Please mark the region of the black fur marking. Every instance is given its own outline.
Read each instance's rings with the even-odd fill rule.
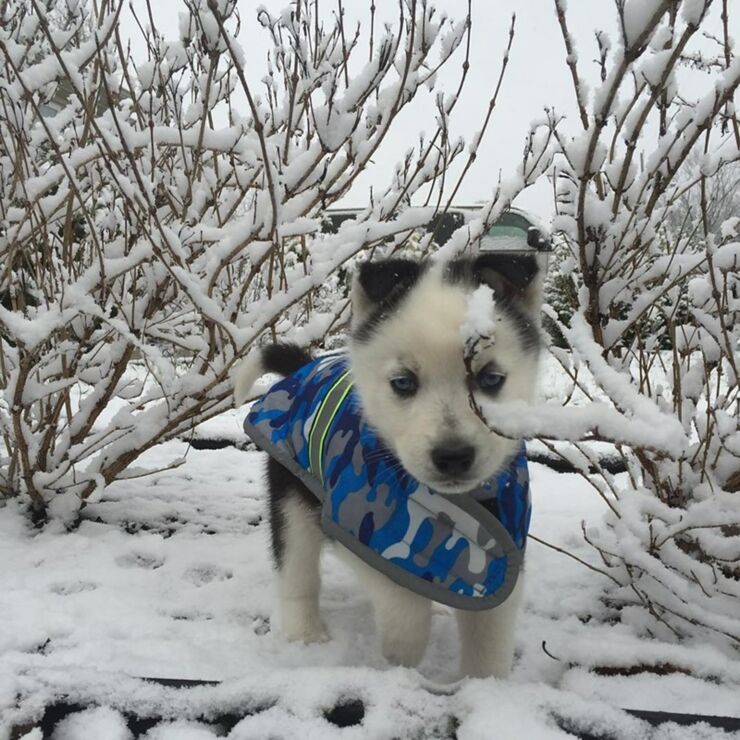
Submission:
[[[305,526],[319,526],[319,518],[320,508],[318,500],[303,484],[300,480],[289,472],[284,466],[268,455],[267,469],[266,473],[269,496],[269,505],[272,549],[273,557],[278,569],[282,567],[286,545],[284,535],[286,523],[283,505],[291,497],[297,497],[311,513],[307,513],[307,520]],[[315,522],[308,519],[315,518]]]
[[[475,285],[488,284],[502,297],[511,300],[521,297],[537,274],[539,269],[536,259],[531,255],[491,253],[480,255],[473,260],[469,258],[462,258],[451,261],[446,267],[445,274],[446,281],[452,284]]]
[[[539,271],[535,258],[527,255],[508,255],[500,254],[483,254],[475,259],[463,258],[451,261],[445,268],[444,278],[448,283],[473,287],[483,284],[489,285],[494,291],[497,309],[508,317],[513,323],[525,349],[529,351],[539,351],[541,338],[537,323],[531,315],[531,310],[526,305],[526,290]]]
[[[359,282],[367,297],[372,303],[381,303],[400,290],[404,291],[416,282],[423,269],[421,263],[411,260],[395,258],[373,262],[369,261],[361,264],[359,270]]]
[[[522,343],[523,349],[529,352],[538,352],[541,344],[541,334],[536,321],[524,311],[519,308],[516,303],[505,301],[496,304],[496,308],[506,315],[512,322]]]
[[[262,348],[262,361],[265,371],[285,376],[292,374],[310,362],[312,358],[309,352],[305,349],[293,343],[285,342],[287,343],[277,343],[266,345]]]
[[[489,271],[501,276],[510,288],[520,293],[524,292],[538,273],[539,269],[536,259],[532,256],[520,254],[489,253],[480,255],[475,259],[474,268],[475,275],[480,277],[481,281],[485,282],[486,273]]]
[[[454,285],[475,285],[476,281],[473,269],[473,263],[471,259],[467,258],[459,258],[446,263],[443,278],[447,283]]]
[[[427,269],[427,263],[401,259],[391,259],[375,262],[366,262],[361,265],[359,271],[359,283],[368,301],[375,305],[361,324],[353,331],[353,339],[358,342],[364,342],[368,340],[383,320],[393,313]]]

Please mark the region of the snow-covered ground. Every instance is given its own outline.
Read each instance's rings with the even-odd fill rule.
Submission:
[[[560,726],[621,738],[726,738],[722,731],[665,725],[657,730],[615,709],[619,707],[740,716],[740,664],[707,646],[673,645],[648,639],[629,626],[592,618],[609,616],[600,599],[604,578],[569,558],[531,541],[528,553],[528,591],[518,635],[518,657],[512,680],[456,680],[456,636],[452,615],[443,607],[436,609],[430,648],[418,671],[389,667],[382,660],[368,600],[331,550],[325,553],[322,606],[332,640],[318,645],[285,644],[273,626],[275,601],[265,522],[260,453],[234,449],[196,450],[177,440],[150,451],[140,463],[157,468],[187,454],[181,467],[111,485],[103,500],[89,507],[80,529],[67,534],[51,526],[39,534],[29,531],[14,502],[0,510],[0,739],[8,739],[11,725],[23,725],[56,701],[105,707],[70,716],[56,728],[54,740],[129,739],[122,713],[165,716],[172,721],[149,730],[148,740],[192,740],[215,737],[217,729],[204,723],[219,713],[245,717],[230,730],[228,738],[424,738],[429,737],[546,739],[571,736]],[[603,503],[582,479],[534,464],[531,469],[534,503],[532,534],[594,561],[580,537],[580,520],[598,526]],[[334,705],[361,699],[365,715],[360,725],[339,729],[323,716]],[[139,680],[141,676],[222,681],[219,685],[177,690]],[[225,427],[239,423],[232,413],[219,422]],[[40,731],[26,737],[41,740]]]
[[[227,735],[208,721],[220,715],[232,716],[229,738],[531,738],[570,737],[565,729],[619,738],[724,738],[722,731],[665,725],[656,730],[620,711],[619,707],[714,715],[740,716],[740,665],[709,646],[665,644],[613,619],[602,599],[605,577],[532,540],[527,554],[527,596],[518,636],[518,660],[511,681],[458,680],[455,625],[450,611],[440,605],[435,612],[432,643],[418,671],[388,667],[381,658],[368,598],[329,548],[325,555],[322,606],[332,638],[327,644],[308,646],[285,643],[274,628],[274,588],[267,539],[261,453],[236,449],[198,450],[179,440],[158,446],[137,461],[137,468],[162,469],[151,476],[121,481],[108,488],[101,500],[87,508],[80,528],[69,534],[53,523],[42,532],[30,531],[15,501],[0,509],[0,740],[8,739],[12,725],[32,725],[55,702],[96,707],[68,717],[55,729],[54,740],[128,740],[124,716],[165,716],[169,721],[148,731],[148,740],[193,740]],[[581,521],[598,527],[605,505],[581,477],[531,465],[534,506],[532,534],[589,561],[597,562],[581,537]],[[199,426],[192,437],[243,443],[243,410],[228,412]],[[555,403],[569,392],[568,379],[551,356],[542,364],[541,399]],[[349,702],[365,713],[359,726],[339,728],[325,718],[326,711]],[[179,689],[141,681],[141,677],[211,680],[219,685]],[[590,376],[580,373],[588,391],[598,395]]]

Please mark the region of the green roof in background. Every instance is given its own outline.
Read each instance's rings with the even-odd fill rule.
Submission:
[[[507,211],[501,215],[499,219],[494,223],[485,236],[496,238],[497,237],[522,237],[526,240],[529,229],[533,227],[532,222],[522,215],[511,211]]]

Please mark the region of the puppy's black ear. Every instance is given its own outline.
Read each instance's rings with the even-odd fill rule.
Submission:
[[[487,285],[493,289],[495,296],[509,302],[518,302],[533,310],[539,310],[541,299],[541,282],[539,278],[539,266],[534,256],[520,254],[490,253],[478,255],[473,264],[473,270],[476,281]]]
[[[422,271],[422,265],[415,261],[403,259],[388,259],[362,263],[354,276],[351,296],[352,300],[353,322],[364,317],[377,306],[384,305],[389,307],[407,292],[417,281]]]

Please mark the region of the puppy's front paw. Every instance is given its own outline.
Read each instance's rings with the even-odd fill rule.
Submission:
[[[382,652],[385,659],[393,665],[408,667],[416,667],[420,662],[423,657],[426,647],[426,641],[416,640],[404,640],[385,636],[382,641]]]
[[[285,601],[282,607],[282,632],[287,640],[293,642],[302,642],[307,644],[325,642],[329,640],[329,635],[317,608],[315,604],[302,601]]]
[[[511,673],[512,667],[512,662],[511,658],[506,656],[468,656],[461,661],[460,672],[460,678],[470,677],[473,678],[484,678],[493,677],[501,679],[508,678]]]
[[[317,624],[308,624],[284,626],[283,631],[285,638],[290,642],[302,642],[306,644],[327,642],[329,639],[328,631],[322,621]]]

